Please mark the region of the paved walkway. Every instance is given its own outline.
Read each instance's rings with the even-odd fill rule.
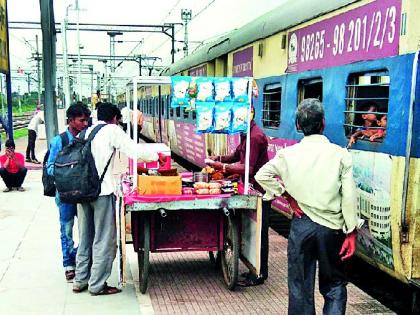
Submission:
[[[138,279],[137,256],[133,251],[131,245],[127,245],[127,271],[128,281],[121,294],[110,296],[90,296],[88,292],[73,294],[71,284],[66,283],[61,265],[58,212],[52,198],[42,196],[41,170],[30,170],[24,185],[26,192],[0,193],[0,314],[14,315],[39,314],[67,314],[71,315],[98,314],[102,315],[111,314],[251,314],[287,314],[287,263],[286,254],[287,240],[273,231],[270,232],[270,245],[269,278],[264,285],[228,291],[224,285],[222,275],[210,264],[207,253],[160,253],[151,255],[151,270],[148,294],[143,295],[138,292]],[[350,283],[349,287],[347,314],[394,314],[385,307]],[[37,156],[40,160],[44,155],[46,147],[44,139],[37,142]],[[26,147],[26,139],[20,139],[16,141],[18,151],[23,152]],[[316,293],[317,313],[321,314],[322,298]],[[115,264],[109,285],[117,285],[117,280]],[[245,271],[244,265],[240,265],[240,272]],[[1,181],[0,189],[5,188]]]
[[[141,314],[130,272],[128,274],[128,283],[121,294],[110,296],[92,296],[86,292],[75,295],[72,291],[72,284],[66,283],[62,266],[60,243],[58,211],[53,199],[42,195],[41,170],[30,170],[24,184],[25,192],[18,192],[0,193],[0,313],[5,315],[48,314],[54,315],[59,314],[79,315],[90,314]],[[45,151],[45,141],[37,141],[37,148],[38,158],[42,158]],[[118,280],[115,265],[109,285],[116,285]],[[17,149],[22,152],[21,148],[26,146],[26,139],[17,139]],[[4,190],[4,184],[0,180],[0,189]]]

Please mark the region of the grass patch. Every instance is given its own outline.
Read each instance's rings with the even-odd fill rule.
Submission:
[[[28,129],[26,128],[22,128],[24,129],[15,130],[14,133],[14,139],[22,138],[23,137],[27,137],[28,133]]]

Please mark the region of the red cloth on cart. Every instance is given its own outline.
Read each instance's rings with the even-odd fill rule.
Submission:
[[[232,195],[230,194],[204,195],[139,195],[137,193],[133,193],[129,194],[124,194],[124,202],[127,206],[137,202],[145,203],[158,202],[170,202],[179,201],[200,200],[205,199],[224,198],[228,198]]]

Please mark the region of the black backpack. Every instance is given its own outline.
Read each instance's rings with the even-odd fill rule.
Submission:
[[[65,147],[59,152],[55,161],[54,173],[55,183],[61,201],[67,203],[71,204],[88,202],[96,200],[100,194],[102,181],[110,163],[113,154],[111,155],[101,176],[99,177],[91,150],[91,142],[99,130],[107,124],[102,124],[95,127],[91,132],[85,141],[86,129],[81,132],[78,137],[74,138],[73,142]]]
[[[56,192],[56,188],[54,180],[54,176],[47,173],[47,164],[50,153],[50,150],[47,150],[43,160],[43,167],[42,180],[44,191],[44,195],[47,196],[51,197],[55,197]],[[60,134],[60,136],[62,144],[62,148],[69,144],[69,140],[66,132],[64,132]]]

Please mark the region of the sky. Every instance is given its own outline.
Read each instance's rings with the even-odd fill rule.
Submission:
[[[192,18],[189,25],[190,54],[202,41],[207,41],[234,29],[238,28],[289,0],[134,0],[79,0],[80,16],[80,23],[118,24],[143,25],[148,24],[181,23],[181,9],[192,9]],[[125,33],[115,38],[122,43],[116,43],[115,50],[117,55],[145,55],[163,58],[159,61],[154,64],[164,66],[171,62],[169,37],[163,34],[153,33]],[[30,58],[36,50],[35,34],[38,34],[40,51],[42,51],[42,35],[40,31],[10,29],[10,55],[12,71],[20,68],[36,78],[36,63]],[[39,0],[8,0],[8,11],[9,21],[40,21]],[[80,32],[81,54],[110,55],[110,39],[106,32],[88,32]],[[77,23],[76,0],[54,0],[54,13],[56,22],[62,22],[66,14],[67,6],[69,23]],[[114,76],[120,78],[131,77],[138,74],[138,63],[126,61],[117,68]],[[13,82],[12,91],[27,92],[27,84],[24,79],[25,75],[12,72]],[[77,35],[75,31],[68,31],[68,54],[77,54]],[[90,75],[86,73],[82,79],[84,96],[90,95],[91,88]],[[83,65],[93,65],[95,72],[104,73],[104,64],[100,62],[85,60]],[[176,43],[176,50],[175,61],[183,58],[183,43]],[[184,37],[184,28],[179,24],[176,28],[176,40],[182,41]],[[57,53],[63,53],[63,42],[61,34],[57,34]],[[57,77],[61,76],[62,61],[57,59],[58,68]],[[122,79],[118,80],[117,87],[123,88],[126,81]],[[31,88],[35,90],[35,82]]]

